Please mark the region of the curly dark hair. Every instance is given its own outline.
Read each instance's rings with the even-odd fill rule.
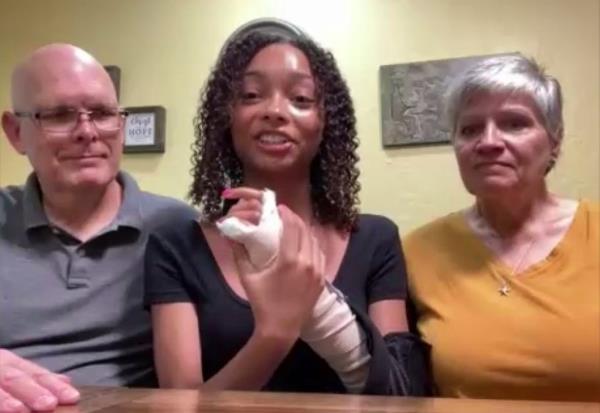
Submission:
[[[322,116],[324,120],[323,138],[315,157],[311,162],[310,180],[311,184],[311,198],[315,219],[322,224],[333,224],[337,229],[349,231],[355,228],[358,215],[359,172],[357,167],[358,157],[356,153],[358,142],[355,126],[356,122],[353,105],[348,88],[331,53],[323,49],[307,36],[296,36],[292,38],[255,31],[230,41],[223,50],[204,87],[194,122],[195,140],[192,145],[191,172],[193,179],[188,195],[193,204],[200,206],[204,220],[213,222],[226,214],[226,206],[221,197],[224,188],[239,186],[243,180],[243,167],[234,149],[230,128],[231,121],[229,113],[230,104],[237,95],[245,68],[260,50],[273,43],[289,43],[303,52],[307,58],[316,81],[318,97],[322,102]]]

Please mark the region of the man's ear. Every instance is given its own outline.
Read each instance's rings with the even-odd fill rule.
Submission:
[[[2,115],[2,127],[7,138],[13,148],[21,155],[25,155],[25,151],[23,143],[20,136],[20,122],[18,118],[12,113],[8,111],[4,111]]]

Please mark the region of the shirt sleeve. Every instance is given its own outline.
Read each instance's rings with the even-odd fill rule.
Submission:
[[[182,251],[178,251],[175,247],[162,237],[159,232],[150,234],[146,249],[144,263],[145,267],[144,284],[144,305],[146,309],[155,304],[182,302],[190,302],[192,301],[184,285],[182,277],[184,273],[183,262],[181,255]]]
[[[378,221],[375,229],[378,242],[372,261],[367,288],[368,288],[367,295],[369,304],[379,301],[389,299],[396,299],[405,300],[407,296],[407,277],[405,261],[397,226],[388,219],[383,218],[379,223]]]
[[[366,344],[371,356],[368,376],[362,394],[415,396],[428,396],[432,394],[433,383],[430,364],[430,347],[417,336],[407,332],[387,334],[383,339],[378,332],[377,328],[370,319],[368,315],[357,308],[353,308],[357,321],[366,334]]]

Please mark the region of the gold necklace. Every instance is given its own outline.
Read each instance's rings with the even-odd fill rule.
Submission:
[[[492,265],[488,265],[491,271],[493,276],[500,285],[497,291],[498,291],[501,296],[508,296],[512,290],[505,277],[501,276],[493,267]],[[517,273],[521,266],[523,262],[528,256],[532,248],[536,242],[535,238],[533,236],[531,240],[528,244],[524,252],[520,257],[516,264],[510,268],[510,273],[508,278],[513,278]],[[493,231],[481,213],[478,207],[476,205],[475,210],[476,215],[484,226]]]
[[[511,269],[510,276],[508,277],[512,279],[517,273],[526,257],[528,256],[532,248],[535,243],[535,239],[533,237],[524,252],[521,256],[516,264]],[[492,272],[497,281],[499,281],[500,285],[498,292],[503,296],[507,296],[511,293],[511,289],[506,279],[499,274],[492,267]]]

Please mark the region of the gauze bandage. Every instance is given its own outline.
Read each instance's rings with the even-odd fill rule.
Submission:
[[[244,222],[235,217],[230,217],[220,222],[215,223],[217,227],[223,235],[244,245],[252,264],[258,269],[266,268],[277,255],[282,232],[282,222],[277,210],[275,195],[273,191],[266,189],[262,195],[262,207],[260,219],[258,225],[255,225]]]
[[[300,336],[319,356],[325,360],[338,375],[348,391],[352,393],[359,393],[364,387],[368,374],[370,356],[366,344],[366,336],[341,293],[327,282],[313,309],[311,316],[303,327]],[[275,196],[271,190],[263,191],[261,218],[258,225],[247,224],[232,216],[216,225],[224,236],[243,244],[253,265],[258,269],[268,266],[277,257],[282,231],[282,223],[277,210]]]

